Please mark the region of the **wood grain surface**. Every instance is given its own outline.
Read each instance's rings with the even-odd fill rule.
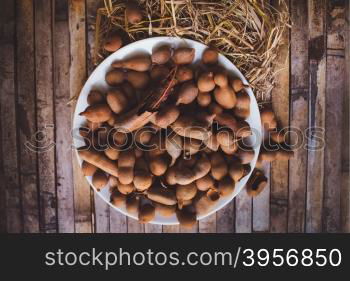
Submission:
[[[285,160],[281,160],[272,162],[270,180],[271,184],[270,209],[270,232],[287,232],[288,218],[288,194],[289,189],[288,182],[289,161]],[[272,107],[278,120],[279,130],[289,126],[289,117],[290,81],[290,53],[289,48],[290,42],[289,38],[290,30],[287,30],[282,37],[282,45],[275,60],[275,67],[278,71],[276,83],[271,95],[272,103]],[[271,1],[277,10],[283,8],[279,6],[280,1]],[[286,136],[288,142],[288,133]]]
[[[292,26],[283,35],[283,45],[273,61],[278,76],[269,101],[277,116],[279,128],[289,127],[288,141],[295,151],[295,157],[288,161],[277,161],[262,167],[269,180],[268,185],[258,197],[252,198],[244,190],[222,210],[199,222],[191,229],[176,226],[144,225],[117,212],[107,204],[92,190],[82,174],[72,145],[71,136],[76,137],[77,132],[72,131],[72,120],[75,104],[69,102],[71,98],[78,95],[87,78],[96,66],[93,62],[96,10],[104,5],[103,0],[25,0],[19,1],[5,0],[1,2],[0,17],[0,153],[0,232],[20,233],[24,232],[133,233],[204,233],[289,232],[350,232],[349,141],[349,2],[345,0],[336,1],[326,0],[288,1]],[[278,0],[270,0],[276,9],[280,9]]]

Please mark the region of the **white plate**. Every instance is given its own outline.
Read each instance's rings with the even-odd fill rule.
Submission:
[[[90,91],[94,89],[105,92],[110,88],[105,81],[105,75],[111,69],[111,63],[116,60],[120,60],[127,56],[131,56],[136,53],[143,52],[152,53],[152,49],[163,44],[167,44],[175,48],[182,46],[188,46],[196,49],[194,62],[199,61],[203,51],[208,47],[203,44],[192,40],[173,37],[155,37],[138,41],[130,44],[120,49],[108,57],[95,69],[86,82],[81,92],[77,102],[73,122],[73,128],[76,133],[78,128],[85,125],[86,119],[78,114],[83,111],[88,106],[87,97]],[[248,142],[254,146],[255,156],[251,163],[251,171],[255,167],[261,143],[261,126],[260,115],[255,97],[251,89],[247,90],[251,100],[250,109],[251,114],[247,121],[252,129],[253,135],[248,138]],[[202,219],[216,212],[230,202],[243,188],[251,174],[251,172],[236,184],[235,190],[230,197],[219,199],[212,211],[205,215],[197,219]],[[220,54],[219,59],[219,64],[223,66],[234,76],[240,78],[244,83],[248,83],[239,70],[224,56]],[[126,212],[125,208],[118,208],[114,206],[109,202],[110,198],[109,188],[105,188],[101,191],[97,192],[95,186],[94,189],[103,200],[115,209],[125,215],[137,219],[137,217]],[[149,223],[158,224],[171,225],[178,224],[176,216],[168,217],[158,215]],[[84,145],[83,140],[75,135],[73,141],[76,148]],[[91,177],[86,177],[87,181],[92,186]],[[82,161],[77,153],[77,155],[80,165]]]

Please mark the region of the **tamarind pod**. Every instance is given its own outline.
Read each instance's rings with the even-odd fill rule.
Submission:
[[[276,117],[273,111],[269,109],[264,109],[260,112],[261,122],[263,126],[266,130],[271,130],[276,129],[277,125],[277,122]]]
[[[155,206],[156,212],[165,217],[168,217],[173,215],[174,214],[175,214],[176,209],[176,205],[165,205],[160,203],[154,202],[153,205]]]
[[[117,34],[112,34],[107,37],[105,42],[103,46],[104,49],[109,52],[114,52],[121,48],[123,42],[122,41],[121,37]]]
[[[139,209],[138,218],[141,223],[146,223],[154,219],[155,215],[155,208],[151,202],[143,204],[142,203],[139,205]]]
[[[243,149],[239,149],[238,152],[238,156],[240,159],[242,164],[246,164],[250,163],[253,159],[255,154],[254,150],[251,148],[245,148]]]
[[[105,155],[93,150],[89,149],[79,150],[78,148],[78,154],[81,159],[93,165],[110,174],[116,177],[118,177],[118,168],[116,163],[106,157]]]
[[[179,82],[183,82],[188,81],[193,79],[193,70],[189,67],[185,65],[183,65],[179,67],[177,72],[176,74],[176,78]]]
[[[80,116],[83,116],[88,120],[94,123],[105,122],[111,118],[112,116],[112,111],[108,105],[106,104],[95,104],[87,107],[84,112],[79,113]]]
[[[118,207],[125,207],[126,201],[126,195],[125,195],[121,193],[116,189],[115,189],[111,192],[110,199],[110,203],[115,206]]]
[[[135,188],[135,187],[132,183],[128,184],[125,184],[121,183],[117,178],[116,182],[117,180],[117,187],[118,191],[125,195],[127,195],[133,192],[134,192]]]
[[[198,94],[198,89],[196,85],[193,81],[187,81],[183,83],[179,91],[178,95],[178,99],[176,103],[177,105],[182,104],[189,104],[197,98]]]
[[[152,64],[152,62],[150,56],[146,55],[142,55],[144,56],[139,56],[119,61],[116,61],[112,63],[112,67],[117,68],[123,68],[138,71],[140,72],[147,71],[149,70]]]
[[[263,173],[262,171],[255,169],[252,174],[252,175],[248,181],[246,187],[247,192],[250,196],[254,197],[260,194],[267,185],[267,179]]]
[[[134,167],[136,159],[135,155],[133,150],[128,150],[126,151],[121,151],[118,158],[119,181],[123,184],[128,185],[126,184],[131,184],[134,178]]]
[[[220,180],[227,174],[228,170],[227,164],[222,154],[218,152],[217,152],[210,154],[211,172],[211,176],[216,180]]]
[[[218,143],[222,146],[227,146],[225,147],[232,145],[236,142],[234,133],[230,129],[226,128],[223,128],[218,132],[216,136]]]
[[[152,62],[159,65],[162,65],[166,63],[170,60],[172,53],[172,51],[170,47],[166,45],[164,45],[158,48],[159,49],[154,50],[151,56]]]
[[[223,145],[220,145],[220,147],[224,153],[228,155],[232,155],[235,154],[238,149],[237,143],[235,142],[231,143],[231,144],[227,146]]]
[[[232,194],[235,188],[235,183],[233,179],[229,176],[227,176],[225,177],[219,181],[218,187],[217,189],[221,196],[224,197],[228,196]]]
[[[229,167],[228,172],[232,179],[236,182],[238,182],[244,175],[244,168],[240,161],[236,159],[229,164]]]
[[[211,126],[215,118],[216,114],[212,113],[208,113],[204,111],[198,111],[198,112],[194,114],[194,116],[197,122],[201,127],[208,128]]]
[[[168,167],[168,162],[166,158],[162,155],[158,155],[154,157],[152,157],[149,161],[149,170],[156,176],[162,176],[166,171]]]
[[[149,199],[162,204],[167,205],[173,205],[177,204],[177,201],[176,196],[174,191],[168,188],[164,188],[159,186],[153,186],[147,190],[147,196]]]
[[[133,88],[138,89],[143,89],[146,87],[150,80],[149,75],[147,72],[140,72],[132,70],[130,70],[125,73],[125,79],[131,84]]]
[[[228,87],[219,87],[215,88],[214,92],[214,96],[216,100],[223,108],[228,109],[234,108],[234,107],[236,103],[236,97],[235,92],[231,88],[227,86]]]
[[[144,127],[136,131],[135,130],[134,139],[135,141],[140,144],[145,145],[150,142],[151,139],[153,134],[153,130],[147,126],[148,127]]]
[[[202,62],[205,64],[216,64],[218,61],[218,53],[216,49],[212,48],[208,48],[203,52],[202,57]]]
[[[215,114],[217,114],[222,113],[224,109],[217,103],[216,102],[212,102],[208,107],[210,113]]]
[[[114,113],[119,114],[126,110],[128,106],[128,100],[125,96],[125,95],[122,91],[114,89],[115,90],[108,91],[106,98],[107,102],[111,109]]]
[[[180,114],[180,112],[177,106],[175,105],[170,105],[166,106],[157,112],[150,121],[161,128],[167,128],[168,126],[176,121]]]
[[[217,139],[216,135],[212,134],[209,138],[203,141],[206,146],[211,150],[213,151],[217,151],[218,150],[220,145],[219,144],[217,140]]]
[[[188,211],[187,208],[182,208],[181,210],[177,210],[176,213],[177,218],[181,226],[185,228],[191,228],[195,225],[197,221],[197,217],[195,212]]]
[[[175,50],[172,57],[172,58],[176,65],[188,64],[192,63],[193,60],[195,55],[195,49],[191,48],[182,47]]]
[[[154,65],[152,68],[151,73],[150,71],[150,76],[153,81],[155,81],[159,82],[167,78],[170,72],[170,70],[167,66],[163,65]]]
[[[213,187],[208,190],[207,189],[206,195],[210,200],[215,202],[216,201],[220,199],[221,195],[218,191],[217,188]]]
[[[208,174],[196,180],[196,183],[195,181],[198,190],[202,191],[206,191],[213,186],[215,182],[213,178]]]
[[[178,135],[176,134],[170,138],[168,136],[166,139],[165,146],[168,153],[171,157],[171,162],[169,165],[169,167],[173,166],[178,157],[181,155],[183,146],[183,141],[181,137]]]
[[[193,118],[191,120],[191,117],[183,115],[184,116],[181,116],[172,124],[170,126],[173,130],[175,132],[179,135],[185,137],[197,139],[202,140],[209,138],[212,133],[205,128],[201,127],[194,123]]]
[[[127,1],[129,2],[126,4],[125,15],[127,22],[131,24],[136,24],[142,21],[143,16],[142,11],[138,5],[134,2]]]
[[[130,195],[129,193],[127,197],[126,195],[126,208],[127,212],[128,212],[134,215],[138,215],[138,210],[140,202],[139,198],[132,193]]]
[[[238,117],[245,120],[246,119],[250,116],[250,108],[245,109],[245,108],[234,107],[233,110],[234,113],[236,117]]]
[[[90,105],[102,103],[105,101],[105,96],[100,92],[96,90],[92,90],[88,95],[87,100],[88,104]]]
[[[87,176],[93,176],[93,175],[98,169],[97,167],[86,161],[83,161],[82,164],[82,170],[84,175]]]
[[[196,180],[203,177],[207,174],[208,174],[211,168],[211,165],[209,160],[206,154],[201,154],[201,158],[196,162],[193,168],[182,167],[184,166],[180,164],[177,168],[177,172],[175,174],[175,178],[177,183],[181,185],[186,185],[190,184]]]
[[[134,177],[133,181],[134,185],[138,191],[143,191],[149,188],[152,184],[152,178],[151,174],[147,171],[143,170],[136,170],[134,173]]]
[[[195,208],[197,215],[204,215],[210,212],[214,206],[215,205],[215,201],[211,200],[210,197],[206,196],[206,194],[201,194],[200,196],[196,197],[193,204]]]
[[[200,92],[209,92],[213,90],[215,88],[214,75],[212,72],[205,72],[207,73],[203,73],[198,77],[197,86]]]
[[[115,121],[114,126],[116,128],[120,128],[125,130],[131,132],[140,128],[147,124],[153,117],[156,113],[157,112],[152,112],[146,111],[140,114],[138,114],[139,107],[138,109],[138,107],[134,109],[121,116]]]
[[[234,132],[236,132],[238,129],[238,125],[236,119],[231,115],[227,113],[221,112],[223,113],[220,113],[216,114],[215,118],[214,118],[220,125],[225,126],[232,130]]]
[[[171,167],[166,171],[165,176],[165,182],[169,185],[175,185],[177,182],[175,176],[176,170],[176,166],[173,166]]]
[[[200,92],[197,97],[197,101],[198,105],[200,105],[202,107],[206,107],[210,105],[212,98],[211,99],[211,94],[207,92],[202,92],[202,93]]]
[[[93,174],[92,179],[92,183],[95,188],[99,191],[104,187],[106,186],[108,182],[108,178],[106,174],[102,171],[100,170],[98,170]]]
[[[178,201],[185,201],[190,200],[194,198],[197,192],[197,188],[195,184],[196,183],[192,183],[188,185],[178,185],[176,188],[176,196]]]
[[[238,78],[234,79],[233,78],[231,85],[235,92],[237,93],[241,91],[245,88],[249,86],[244,84],[243,84],[242,80]]]
[[[249,136],[252,135],[252,131],[249,124],[250,123],[246,123],[248,122],[242,120],[237,123],[238,127],[236,134],[238,138],[244,138]]]
[[[201,178],[209,173],[211,168],[211,164],[206,154],[201,154],[201,158],[197,161],[193,169],[194,177],[193,181],[198,179]]]
[[[183,149],[186,156],[190,156],[195,154],[200,150],[202,143],[202,141],[197,139],[184,138],[183,145]]]

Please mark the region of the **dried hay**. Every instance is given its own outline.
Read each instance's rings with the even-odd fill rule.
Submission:
[[[96,34],[94,63],[98,64],[108,54],[103,51],[101,46],[106,34],[112,31],[118,31],[122,33],[126,41],[130,42],[154,36],[174,36],[192,39],[218,48],[222,54],[232,61],[236,65],[249,81],[260,101],[267,100],[273,87],[276,70],[272,67],[278,53],[278,48],[284,43],[282,39],[284,33],[289,27],[289,13],[285,0],[279,0],[279,7],[278,11],[265,0],[221,0],[217,1],[205,0],[142,0],[138,1],[145,14],[144,21],[134,25],[128,25],[124,16],[125,5],[127,1],[115,0],[104,0],[105,7],[98,10],[96,21]]]

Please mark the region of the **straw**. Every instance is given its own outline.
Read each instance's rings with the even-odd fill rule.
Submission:
[[[264,101],[268,100],[274,84],[274,80],[277,72],[273,65],[280,46],[285,43],[282,39],[284,33],[289,27],[289,13],[285,0],[280,0],[278,5],[282,8],[277,11],[265,0],[181,0],[136,0],[145,14],[143,21],[135,25],[128,24],[124,15],[126,1],[118,0],[104,0],[105,7],[98,10],[96,20],[96,45],[94,59],[97,65],[107,54],[101,47],[106,36],[112,31],[117,31],[122,33],[128,38],[130,42],[154,36],[174,36],[192,39],[215,47],[224,55],[237,66],[249,82],[259,100]]]

